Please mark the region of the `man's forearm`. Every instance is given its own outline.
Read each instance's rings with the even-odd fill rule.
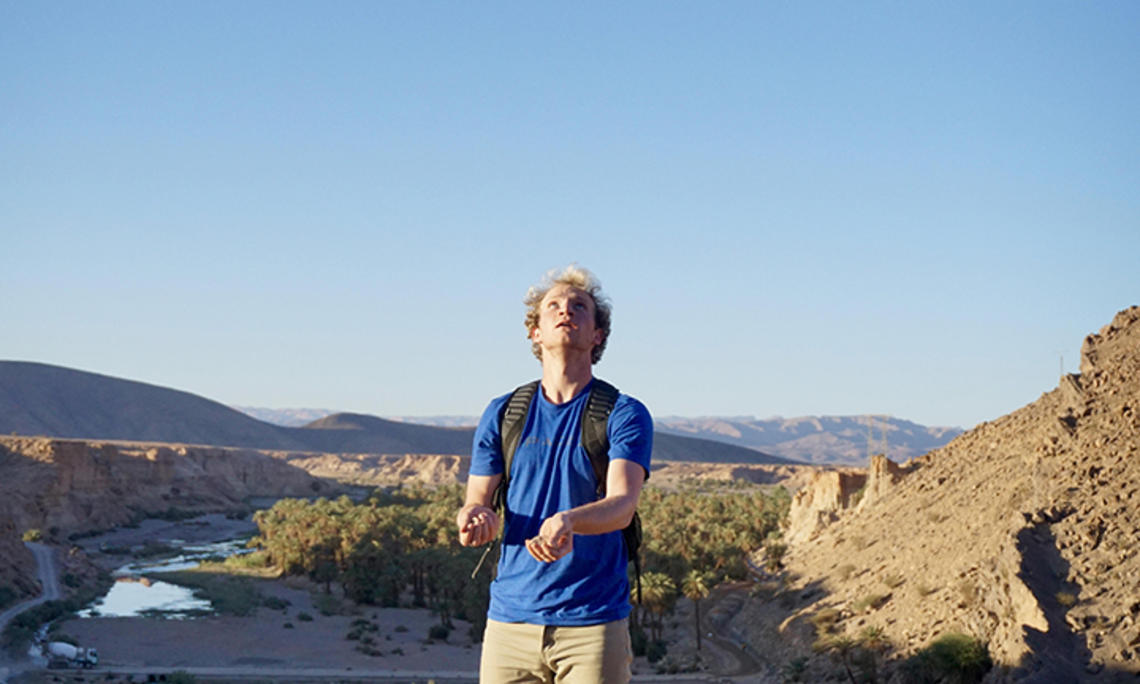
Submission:
[[[560,513],[568,518],[569,525],[575,534],[595,535],[622,529],[629,525],[637,506],[638,498],[637,494],[625,494],[605,498]]]

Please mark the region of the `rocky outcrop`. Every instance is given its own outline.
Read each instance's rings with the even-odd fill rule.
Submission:
[[[799,542],[807,539],[838,519],[841,513],[851,508],[855,503],[855,497],[867,482],[866,474],[859,472],[826,470],[815,473],[808,485],[796,492],[792,500],[788,516],[788,524],[784,537],[792,542]]]
[[[891,490],[895,488],[906,472],[905,468],[894,462],[882,454],[874,454],[871,459],[866,485],[858,503],[857,508],[861,509],[874,505],[888,495]]]

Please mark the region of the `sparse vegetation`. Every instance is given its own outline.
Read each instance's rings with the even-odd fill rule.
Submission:
[[[888,593],[872,593],[864,596],[859,599],[852,605],[852,609],[857,612],[862,612],[870,610],[876,610],[886,603],[892,596]]]
[[[906,582],[906,577],[901,573],[892,573],[885,576],[882,581],[885,586],[889,589],[896,589]]]
[[[4,586],[0,586],[0,610],[15,602],[17,595],[14,589],[6,585]]]
[[[838,609],[834,608],[824,608],[815,613],[810,619],[811,623],[814,625],[818,633],[823,633],[831,631],[838,622],[840,618],[840,613]]]
[[[836,635],[822,638],[816,641],[813,647],[817,652],[830,654],[836,660],[842,664],[843,671],[853,684],[859,684],[852,670],[852,655],[857,646],[857,642],[852,638],[846,635]]]
[[[924,597],[934,593],[934,592],[938,591],[939,587],[926,583],[920,583],[915,585],[915,589],[919,595]]]
[[[219,614],[245,616],[253,614],[259,606],[264,605],[265,599],[251,578],[215,573],[199,569],[174,572],[163,573],[163,580],[175,584],[193,589],[196,597],[208,601]]]
[[[787,551],[787,545],[783,543],[773,540],[768,540],[765,544],[765,569],[771,572],[776,572],[782,568],[783,564],[783,559]]]
[[[23,542],[41,542],[43,539],[43,534],[41,530],[37,528],[33,528],[25,531],[22,536]]]
[[[260,550],[249,553],[235,554],[227,557],[224,561],[224,564],[227,568],[235,570],[263,570],[272,566],[271,558],[267,552]]]
[[[933,525],[938,525],[945,521],[949,517],[947,513],[936,510],[929,510],[927,513],[927,520]]]
[[[975,582],[967,578],[962,578],[958,584],[958,590],[962,606],[969,608],[975,606],[979,599],[978,587]]]
[[[992,667],[992,661],[985,643],[975,637],[957,633],[950,633],[941,636],[903,663],[903,671],[909,681],[919,684],[935,684],[941,682],[951,682],[957,684],[972,684],[981,681],[984,676]]]
[[[785,682],[802,682],[807,668],[807,658],[803,657],[799,657],[793,659],[785,665],[782,671],[783,678]]]
[[[838,579],[845,581],[849,579],[854,573],[857,567],[849,562],[838,567],[835,572]]]
[[[846,677],[853,684],[879,681],[880,657],[890,646],[882,626],[869,626],[862,631],[857,638],[845,634],[825,636],[818,639],[812,647],[817,652],[830,654],[843,668],[840,678]],[[789,681],[800,681],[795,679],[789,679],[787,668],[785,668],[785,679]]]
[[[1059,591],[1055,594],[1055,598],[1059,605],[1066,608],[1074,606],[1078,602],[1078,597],[1075,593],[1068,591]]]
[[[313,607],[325,617],[340,614],[344,611],[343,601],[332,594],[320,593],[312,596]]]
[[[296,617],[299,621],[306,622],[312,622],[314,619],[312,615],[304,611],[298,613]]]

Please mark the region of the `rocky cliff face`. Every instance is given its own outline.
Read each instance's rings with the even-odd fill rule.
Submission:
[[[445,454],[439,455],[406,454],[402,455],[372,454],[274,454],[279,458],[318,477],[356,485],[379,486],[395,485],[415,482],[432,485],[451,484],[464,481],[468,467],[469,457]]]
[[[241,506],[245,498],[256,496],[309,496],[332,492],[333,486],[282,459],[252,450],[148,444],[94,442],[41,438],[0,437],[0,500],[4,515],[0,520],[0,586],[11,586],[19,596],[38,594],[34,561],[21,542],[22,531],[36,527],[58,540],[66,539],[67,534],[122,525],[140,513],[157,513],[173,508],[192,511],[212,511]]]
[[[89,442],[43,438],[0,438],[0,464],[6,476],[1,485],[14,523],[21,528],[37,527],[46,531],[55,528],[68,533],[104,528],[128,522],[136,512],[158,512],[173,508],[189,510],[212,510],[241,504],[246,497],[286,495],[310,496],[329,490],[329,485],[297,467],[258,451],[170,445]]]
[[[1080,376],[1063,376],[1058,387],[1022,409],[971,430],[944,447],[893,472],[889,465],[872,472],[873,496],[856,510],[834,514],[839,521],[791,548],[787,560],[801,587],[824,587],[825,591],[791,618],[786,628],[827,607],[839,610],[838,632],[855,636],[868,626],[881,627],[898,655],[913,652],[940,634],[957,630],[984,638],[1000,668],[992,680],[1081,681],[1091,677],[1132,676],[1140,667],[1140,471],[1140,307],[1120,312],[1107,327],[1085,340]],[[813,495],[817,511],[844,499],[841,482],[822,483]],[[886,598],[871,608],[864,600],[874,594]]]
[[[788,525],[784,535],[787,540],[794,543],[810,538],[839,518],[840,513],[853,507],[856,503],[856,495],[863,488],[867,481],[867,474],[860,472],[826,470],[814,473],[811,480],[793,496],[788,516]]]

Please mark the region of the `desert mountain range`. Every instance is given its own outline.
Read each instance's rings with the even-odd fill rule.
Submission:
[[[212,400],[178,390],[56,366],[30,362],[0,361],[0,434],[152,443],[156,442],[325,453],[381,454],[469,454],[473,435],[473,428],[447,428],[397,421],[362,414],[340,413],[329,415],[300,427],[285,427],[264,422]],[[655,438],[653,459],[659,461],[787,464],[796,461],[735,445],[690,437],[658,433]]]
[[[963,431],[957,427],[929,427],[891,416],[804,416],[789,418],[778,417],[763,419],[752,417],[702,417],[694,418],[670,416],[654,418],[657,433],[700,438],[753,449],[799,462],[865,467],[869,453],[883,453],[894,462],[902,462],[922,455],[947,443]],[[277,409],[235,406],[234,408],[260,420],[281,426],[292,427],[304,425],[336,412],[322,409]],[[477,416],[392,416],[390,420],[443,427],[470,427],[477,423]]]
[[[866,477],[824,473],[794,496],[787,568],[788,594],[795,604],[789,616],[765,617],[760,604],[741,611],[736,624],[742,638],[757,644],[777,636],[787,655],[811,652],[811,642],[820,637],[857,636],[869,627],[881,628],[896,655],[909,655],[943,633],[956,632],[976,636],[986,643],[998,667],[986,681],[1074,682],[1135,680],[1140,671],[1140,404],[1140,307],[1131,307],[1083,342],[1080,374],[1062,375],[1058,386],[1029,405],[970,430],[946,446],[901,467],[879,458]],[[830,610],[837,620],[825,629],[813,629],[812,618]],[[818,672],[833,666],[816,657]]]
[[[892,460],[902,462],[922,455],[946,444],[963,431],[959,427],[927,427],[906,420],[888,416],[803,416],[794,418],[771,418],[767,419],[710,417],[704,418],[667,417],[656,420],[657,430],[673,434],[686,435],[748,447],[800,462],[858,466],[866,466],[869,452],[882,453]]]

